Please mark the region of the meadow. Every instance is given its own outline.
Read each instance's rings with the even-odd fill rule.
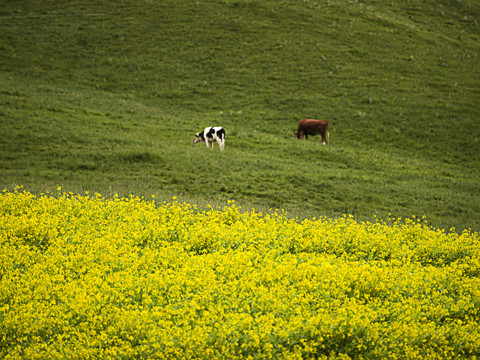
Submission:
[[[473,0],[149,0],[95,1],[25,0],[0,3],[0,357],[7,359],[276,358],[289,359],[475,359],[480,357],[479,320],[480,142],[480,2]],[[299,142],[293,134],[301,118],[318,118],[330,121],[330,144],[323,147],[319,138]],[[193,145],[194,134],[209,126],[223,126],[226,131],[226,151],[207,150],[203,144]]]
[[[5,2],[0,5],[0,119],[2,127],[0,146],[0,186],[12,191],[18,184],[37,194],[61,187],[74,193],[97,192],[107,197],[135,195],[167,200],[173,196],[199,206],[214,205],[222,208],[231,199],[246,209],[285,209],[292,218],[353,215],[359,220],[394,217],[425,216],[436,227],[479,230],[480,207],[479,36],[480,5],[475,1],[414,0],[402,1],[357,1],[331,0],[322,2],[287,0],[131,1],[31,1]],[[331,145],[323,148],[316,137],[308,143],[298,141],[292,134],[301,118],[322,118],[331,123]],[[226,150],[221,154],[192,144],[195,133],[210,125],[222,125],[227,131]]]
[[[20,189],[0,194],[0,220],[4,224],[0,230],[0,356],[4,359],[212,359],[476,359],[480,354],[480,234],[467,231],[447,234],[427,226],[424,219],[377,221],[373,223],[360,223],[348,216],[335,219],[324,218],[295,221],[278,212],[263,214],[252,211],[241,211],[233,201],[222,209],[201,211],[195,206],[173,200],[167,203],[132,196],[106,199],[99,194],[72,194],[59,192],[37,196]]]

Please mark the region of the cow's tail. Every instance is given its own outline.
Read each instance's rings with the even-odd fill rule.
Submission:
[[[330,138],[329,129],[329,125],[327,125],[327,132],[326,130],[327,134],[327,144],[329,144],[329,136]]]

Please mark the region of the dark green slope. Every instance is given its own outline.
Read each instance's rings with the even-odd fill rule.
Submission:
[[[140,1],[83,2],[39,1],[5,2],[0,5],[0,117],[5,134],[0,145],[3,186],[9,188],[21,183],[38,192],[59,186],[76,191],[90,189],[109,195],[117,193],[155,194],[167,197],[175,193],[190,201],[204,203],[233,198],[247,206],[287,208],[294,216],[340,215],[347,212],[368,220],[375,213],[384,218],[390,212],[395,216],[426,215],[435,225],[478,228],[479,205],[480,101],[479,33],[480,3],[471,1]],[[317,138],[307,145],[296,141],[292,134],[300,117],[324,118],[331,122],[331,146],[323,148]],[[204,148],[191,146],[193,134],[207,125],[219,124],[227,128],[227,152],[208,154]]]

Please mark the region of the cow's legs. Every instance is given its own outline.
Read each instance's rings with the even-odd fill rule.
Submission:
[[[218,146],[220,146],[220,151],[223,151],[223,149],[225,146],[225,144],[222,139],[217,139]]]

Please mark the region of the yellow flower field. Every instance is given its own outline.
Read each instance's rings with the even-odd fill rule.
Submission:
[[[161,203],[136,197],[106,199],[99,195],[49,194],[38,196],[18,190],[0,193],[0,359],[292,359],[472,359],[480,357],[480,244],[478,233],[467,230],[460,234],[430,228],[421,220],[394,220],[390,222],[360,223],[348,216],[337,219],[322,218],[299,221],[276,212],[265,214],[240,211],[233,202],[222,210],[198,211],[195,206],[177,202]]]

